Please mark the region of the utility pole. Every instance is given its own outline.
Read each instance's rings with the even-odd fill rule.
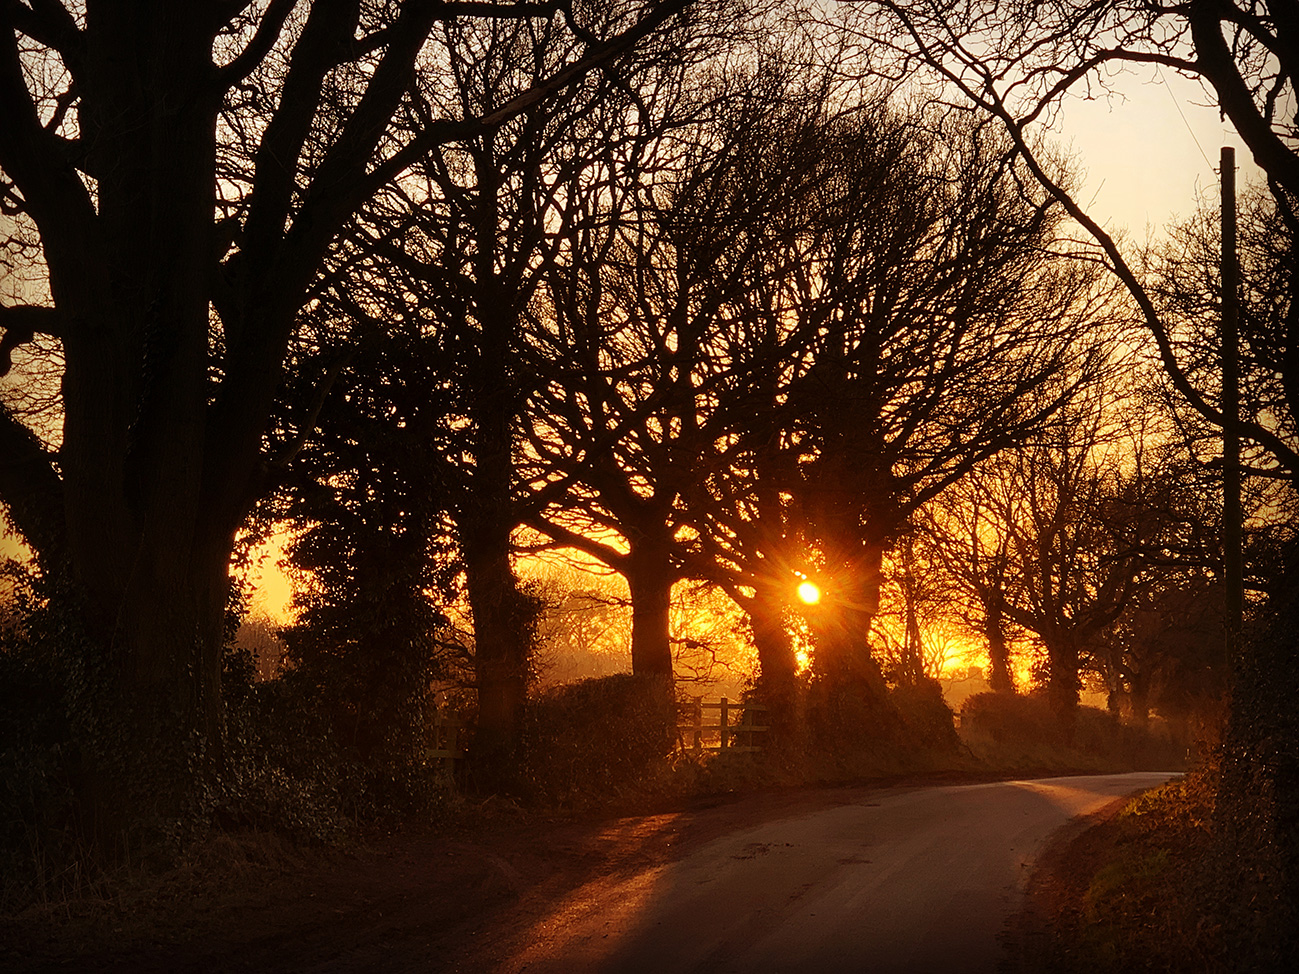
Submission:
[[[1224,554],[1225,610],[1225,647],[1229,666],[1234,661],[1243,618],[1242,512],[1239,426],[1238,282],[1235,175],[1234,148],[1221,147],[1221,316],[1223,475],[1223,517],[1222,534]]]

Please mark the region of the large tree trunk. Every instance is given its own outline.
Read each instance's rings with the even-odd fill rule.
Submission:
[[[673,674],[673,660],[670,638],[670,613],[672,588],[677,575],[671,564],[669,542],[662,538],[661,531],[639,531],[631,546],[626,564],[626,574],[632,602],[632,633],[631,646],[632,668],[635,675],[664,679],[670,684]]]
[[[626,563],[626,575],[631,595],[633,620],[631,650],[633,673],[642,679],[650,695],[653,711],[660,715],[662,726],[660,731],[665,752],[675,737],[675,709],[673,661],[670,638],[670,613],[672,588],[677,576],[670,558],[670,541],[662,527],[635,532]]]
[[[797,710],[797,661],[791,639],[781,609],[780,593],[759,589],[754,599],[747,601],[745,608],[749,617],[759,662],[758,696],[768,708],[771,741],[779,746],[794,737],[798,727]]]
[[[89,48],[81,115],[96,138],[88,148],[97,168],[96,263],[69,280],[58,260],[51,263],[51,285],[59,312],[78,326],[66,329],[63,444],[60,452],[69,567],[88,639],[102,657],[103,682],[87,701],[94,729],[87,738],[87,821],[102,847],[116,843],[132,817],[172,831],[219,762],[221,749],[221,641],[231,547],[247,496],[209,490],[211,458],[207,453],[209,283],[212,266],[215,104],[205,90],[210,41],[178,9],[143,24],[127,8],[110,5],[96,13],[97,43]],[[143,61],[126,54],[148,50]],[[251,467],[249,456],[230,460]]]
[[[814,668],[819,678],[808,711],[809,724],[821,738],[821,745],[850,750],[878,746],[883,742],[897,742],[902,729],[896,709],[892,705],[881,669],[871,650],[869,631],[878,611],[883,547],[861,548],[856,557],[840,559],[814,616],[815,649]]]
[[[90,650],[102,659],[104,679],[80,699],[77,715],[91,717],[83,743],[82,826],[97,848],[113,858],[124,852],[131,836],[148,841],[182,837],[186,826],[202,826],[205,796],[222,770],[224,738],[221,692],[221,647],[229,583],[227,571],[231,540],[214,539],[179,557],[164,544],[138,544],[130,575],[121,586],[83,585]],[[103,608],[115,598],[119,612],[110,622]],[[86,661],[92,673],[98,668],[93,661]]]
[[[521,590],[512,563],[515,516],[512,499],[513,469],[512,439],[513,401],[504,382],[504,337],[484,328],[481,366],[485,379],[476,401],[476,461],[466,505],[459,511],[459,528],[474,630],[475,662],[479,709],[475,745],[475,764],[485,786],[507,788],[512,785],[517,763],[535,618],[532,602]]]
[[[475,764],[484,786],[511,789],[516,775],[536,612],[520,588],[512,564],[512,534],[517,522],[512,497],[514,482],[514,432],[518,406],[519,282],[503,275],[498,267],[501,177],[491,135],[473,156],[479,193],[476,208],[473,312],[479,327],[477,348],[472,350],[467,404],[474,423],[474,464],[467,501],[458,516],[475,636],[475,664],[479,706],[475,745]]]
[[[1077,646],[1067,634],[1056,633],[1048,640],[1049,674],[1047,690],[1048,701],[1065,742],[1072,742],[1077,717],[1080,684],[1079,675],[1079,656]]]
[[[510,788],[516,768],[523,710],[526,700],[527,670],[534,616],[529,600],[520,590],[511,563],[509,521],[477,525],[462,541],[475,641],[474,659],[478,701],[478,716],[474,747],[474,764],[485,788]]]
[[[882,672],[869,643],[869,634],[874,618],[878,613],[882,577],[883,545],[869,545],[836,559],[833,581],[816,613],[816,666],[832,684],[859,686],[882,700],[886,691]]]
[[[1005,635],[1003,614],[998,600],[994,597],[985,601],[985,613],[984,632],[988,647],[989,663],[989,683],[993,692],[1002,693],[1012,693],[1015,689],[1010,667],[1010,655]]]

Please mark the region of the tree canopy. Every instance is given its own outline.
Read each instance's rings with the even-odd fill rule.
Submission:
[[[63,4],[38,0],[0,9],[0,195],[18,237],[37,241],[48,291],[19,304],[7,295],[0,315],[6,356],[38,332],[58,340],[63,362],[58,446],[47,445],[7,406],[0,415],[0,499],[48,573],[65,576],[76,595],[69,607],[103,658],[112,705],[127,731],[119,758],[137,770],[159,751],[194,750],[179,763],[220,767],[222,634],[233,540],[254,501],[272,484],[285,458],[268,452],[265,439],[299,316],[343,226],[359,208],[435,146],[503,125],[681,19],[690,2],[582,7],[559,3],[523,4],[275,0],[201,7],[156,2]],[[477,101],[430,103],[416,83],[437,61],[436,28],[463,21],[528,21],[553,21],[573,39],[563,55],[546,64],[526,86]],[[146,772],[119,774],[87,755],[92,828],[113,843],[126,808],[153,807],[164,821],[175,817],[195,782],[150,783]]]

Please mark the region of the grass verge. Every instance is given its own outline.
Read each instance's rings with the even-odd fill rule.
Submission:
[[[1215,811],[1216,786],[1209,772],[1197,772],[1124,803],[1117,803],[1093,819],[1085,830],[1061,837],[1041,858],[1029,887],[1026,907],[1010,932],[1012,971],[1089,972],[1267,972],[1291,969],[1284,955],[1292,938],[1293,921],[1268,870],[1258,868],[1223,836]]]

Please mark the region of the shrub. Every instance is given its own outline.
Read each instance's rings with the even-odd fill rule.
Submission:
[[[838,677],[833,679],[822,676],[814,679],[809,684],[806,697],[806,711],[810,742],[814,749],[841,754],[862,749],[888,750],[902,737],[902,720],[882,681]]]
[[[1299,670],[1294,663],[1299,652],[1294,620],[1299,614],[1299,568],[1292,567],[1277,583],[1272,601],[1246,633],[1236,668],[1229,723],[1221,751],[1217,828],[1220,840],[1242,870],[1259,879],[1265,898],[1273,901],[1266,918],[1290,924],[1284,937],[1272,931],[1257,936],[1260,944],[1275,942],[1277,950],[1299,951],[1299,926],[1292,922],[1299,914],[1299,706]]]
[[[294,672],[275,680],[253,683],[240,677],[251,677],[251,666],[239,667],[245,654],[233,654],[226,667],[227,739],[225,769],[215,810],[217,821],[228,827],[251,827],[313,841],[330,841],[340,836],[350,821],[356,818],[365,790],[362,769],[337,746],[326,715]]]
[[[905,727],[906,739],[902,745],[944,753],[956,753],[960,747],[953,712],[944,699],[941,685],[934,679],[923,679],[917,684],[901,684],[891,690],[889,696]]]
[[[1023,772],[1110,771],[1145,769],[1172,770],[1185,766],[1185,745],[1162,721],[1152,720],[1143,725],[1127,725],[1109,711],[1087,706],[1078,706],[1069,725],[1063,725],[1044,694],[1021,695],[986,692],[969,697],[961,707],[960,735],[978,758],[998,769]]]
[[[960,713],[960,724],[963,736],[985,737],[999,744],[1058,741],[1061,736],[1060,729],[1045,697],[993,692],[989,691],[972,695],[963,703]]]
[[[534,800],[582,807],[612,797],[665,768],[672,739],[665,727],[665,715],[657,682],[627,674],[614,674],[550,688],[529,702],[525,717],[521,779],[526,795]]]

